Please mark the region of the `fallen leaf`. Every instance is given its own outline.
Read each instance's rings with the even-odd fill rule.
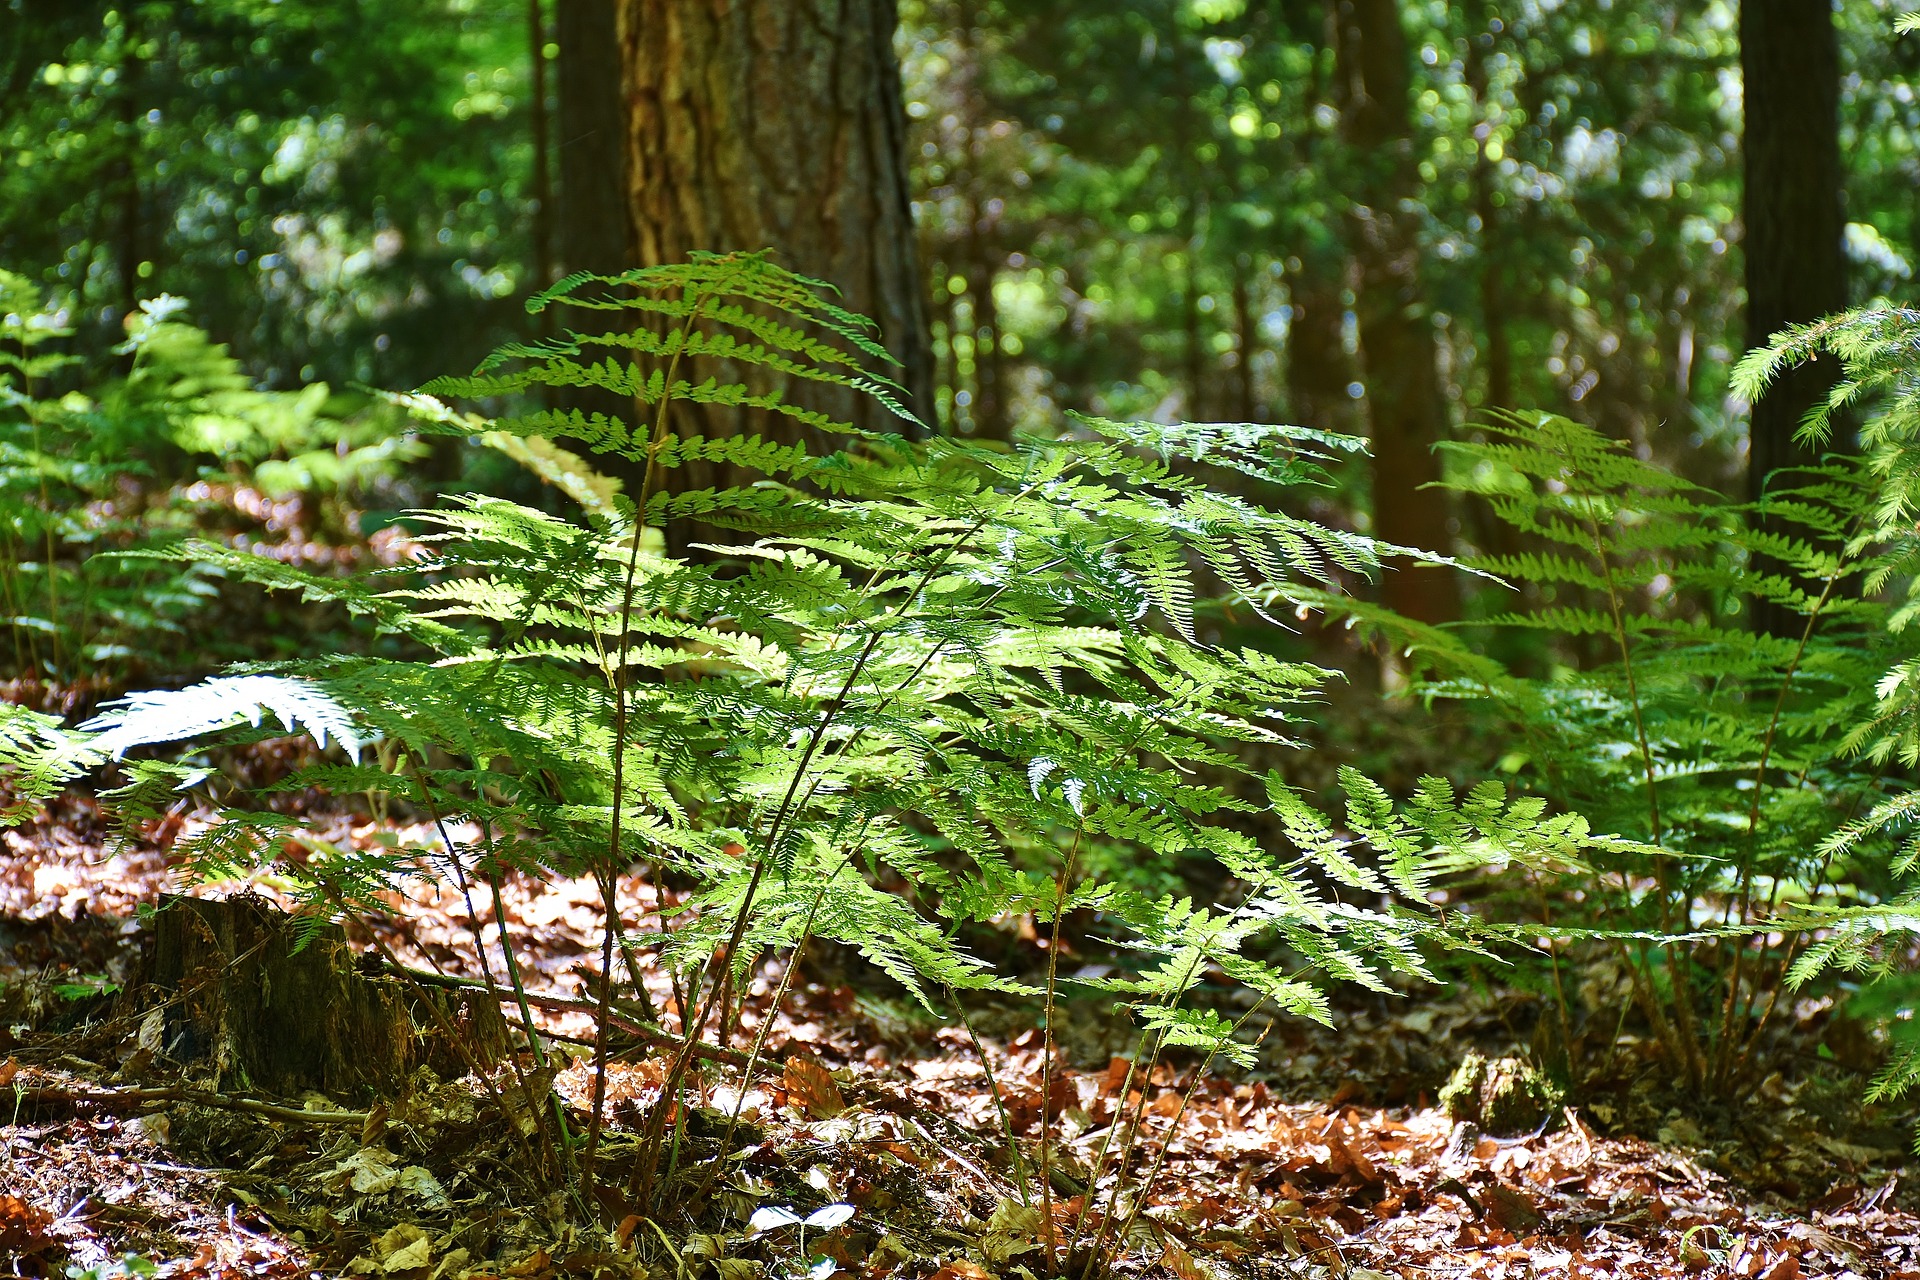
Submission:
[[[528,1277],[537,1276],[551,1270],[552,1262],[550,1254],[544,1249],[538,1249],[520,1262],[505,1269],[504,1274],[511,1277]]]
[[[1210,1280],[1210,1278],[1180,1244],[1170,1238],[1166,1243],[1160,1261],[1162,1266],[1173,1272],[1178,1280]]]
[[[1770,1269],[1765,1272],[1761,1280],[1799,1280],[1800,1268],[1797,1255],[1787,1252]]]
[[[1525,1195],[1503,1185],[1495,1184],[1486,1188],[1482,1196],[1488,1218],[1517,1238],[1532,1233],[1542,1220],[1542,1214]]]
[[[846,1111],[846,1103],[837,1083],[825,1067],[817,1061],[802,1055],[796,1055],[788,1059],[783,1072],[782,1083],[790,1096],[809,1116],[819,1119],[830,1119]]]
[[[423,1236],[388,1256],[382,1263],[383,1270],[390,1274],[426,1267],[433,1262],[430,1239]]]
[[[997,1280],[993,1273],[970,1261],[963,1259],[954,1259],[934,1273],[930,1280]]]
[[[43,1251],[51,1245],[52,1239],[49,1231],[54,1221],[52,1214],[13,1195],[0,1195],[0,1252],[10,1257],[24,1258]]]

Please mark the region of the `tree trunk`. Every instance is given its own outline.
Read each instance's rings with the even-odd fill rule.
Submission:
[[[535,284],[543,290],[554,282],[553,265],[554,254],[553,225],[555,205],[551,168],[551,130],[548,108],[547,28],[543,0],[528,0],[526,17],[530,50],[531,83],[530,124],[533,153],[533,190],[535,209],[532,229]],[[543,330],[551,325],[551,311],[542,312],[540,324]]]
[[[1357,305],[1368,410],[1372,426],[1374,535],[1392,543],[1446,553],[1451,543],[1445,494],[1429,487],[1441,477],[1440,460],[1433,447],[1444,435],[1446,416],[1438,375],[1436,342],[1422,298],[1416,224],[1409,208],[1419,194],[1410,105],[1410,58],[1396,0],[1339,0],[1336,27],[1336,93],[1344,136],[1353,151],[1359,182],[1348,221],[1349,242],[1357,273]],[[1439,569],[1400,567],[1385,570],[1381,598],[1391,608],[1424,622],[1444,622],[1458,616],[1458,593],[1453,574]]]
[[[1741,64],[1744,84],[1743,199],[1747,346],[1762,346],[1781,329],[1843,309],[1847,302],[1842,169],[1839,145],[1839,55],[1830,0],[1747,0],[1740,12]],[[1832,386],[1835,362],[1821,360],[1788,372],[1752,407],[1748,487],[1758,499],[1771,472],[1813,461],[1813,454],[1799,447],[1793,435],[1806,411]]]
[[[560,184],[557,255],[565,273],[585,270],[612,275],[630,267],[626,175],[626,116],[621,94],[622,78],[617,0],[557,0],[555,16],[559,123],[557,153]]]
[[[1289,319],[1285,343],[1288,418],[1294,424],[1323,430],[1349,432],[1355,429],[1355,404],[1348,392],[1355,371],[1343,340],[1344,311],[1340,273],[1344,263],[1316,261],[1309,246],[1289,267],[1287,276]]]
[[[1234,388],[1232,417],[1239,422],[1255,422],[1263,416],[1258,408],[1254,362],[1258,347],[1257,323],[1251,292],[1251,280],[1255,272],[1255,258],[1244,254],[1237,257],[1231,291],[1235,344]]]
[[[623,84],[628,116],[626,186],[636,257],[644,265],[682,261],[694,251],[774,249],[788,268],[826,280],[840,291],[840,304],[879,321],[882,341],[902,367],[889,371],[907,390],[911,406],[924,420],[933,417],[932,352],[909,198],[900,70],[892,44],[897,20],[895,0],[619,0]],[[795,399],[861,427],[900,431],[905,425],[857,393],[810,385],[791,389]],[[754,433],[792,439],[793,423],[745,411],[688,412],[685,428],[712,434]]]
[[[626,158],[626,113],[623,101],[617,0],[556,0],[554,17],[558,103],[557,167],[559,176],[558,216],[555,222],[555,252],[562,274],[586,271],[616,276],[633,266],[627,205]],[[556,407],[630,420],[635,417],[632,400],[594,386],[551,390]],[[593,464],[622,482],[630,496],[637,497],[644,482],[645,464],[615,455],[601,455]],[[556,315],[550,308],[542,319]]]
[[[507,1048],[507,1027],[493,996],[470,992],[418,991],[397,979],[357,971],[342,929],[329,923],[300,947],[294,919],[260,898],[244,896],[224,900],[166,897],[144,940],[138,980],[129,988],[135,1001],[159,995],[147,1017],[160,1019],[160,1051],[181,1062],[209,1065],[217,1087],[237,1087],[290,1095],[309,1090],[340,1096],[392,1095],[423,1064],[450,1078],[500,1061]]]

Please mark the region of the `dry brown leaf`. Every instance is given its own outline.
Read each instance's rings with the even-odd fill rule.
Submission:
[[[817,1061],[802,1055],[796,1055],[788,1059],[783,1072],[782,1083],[791,1100],[796,1103],[810,1116],[817,1119],[830,1119],[846,1111],[846,1103],[837,1083],[825,1067]]]
[[[973,1262],[963,1259],[956,1259],[941,1267],[929,1280],[997,1280],[993,1273]]]
[[[545,1249],[539,1249],[520,1262],[505,1269],[504,1274],[511,1277],[535,1277],[543,1275],[552,1270],[552,1257]]]
[[[1523,1237],[1531,1233],[1542,1221],[1542,1214],[1526,1196],[1501,1184],[1495,1184],[1483,1190],[1482,1197],[1488,1218],[1516,1237]]]
[[[1181,1245],[1176,1240],[1168,1239],[1160,1261],[1162,1266],[1173,1272],[1179,1280],[1210,1280],[1207,1275]]]
[[[54,1221],[52,1214],[13,1195],[0,1195],[0,1252],[12,1258],[27,1258],[44,1250],[52,1244],[50,1229]]]
[[[0,1064],[0,1087],[8,1084],[13,1080],[19,1069],[17,1060],[10,1056],[4,1064]]]

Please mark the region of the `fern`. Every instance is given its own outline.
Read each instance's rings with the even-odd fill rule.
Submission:
[[[678,266],[563,281],[534,305],[614,314],[641,327],[503,348],[470,378],[444,379],[404,402],[418,430],[499,442],[581,502],[574,520],[478,495],[415,514],[426,556],[373,582],[346,582],[196,546],[225,572],[346,605],[375,630],[422,651],[412,659],[343,656],[228,677],[173,695],[145,695],[87,726],[100,753],[222,729],[263,712],[352,749],[377,739],[401,772],[324,761],[285,785],[382,791],[476,825],[490,864],[610,879],[636,860],[694,886],[691,915],[656,944],[685,982],[708,975],[710,995],[683,1014],[686,1032],[699,1036],[727,973],[745,974],[765,951],[825,940],[853,947],[925,1001],[943,989],[1017,988],[964,948],[964,926],[1009,913],[1099,912],[1140,956],[1138,969],[1109,983],[1166,1044],[1245,1055],[1190,997],[1216,967],[1286,1010],[1325,1019],[1325,999],[1282,954],[1329,978],[1384,988],[1390,974],[1424,975],[1432,946],[1465,945],[1434,917],[1424,896],[1437,877],[1494,860],[1542,865],[1614,846],[1488,789],[1462,798],[1435,782],[1402,804],[1350,777],[1351,837],[1276,780],[1262,800],[1233,785],[1246,744],[1285,744],[1329,672],[1201,639],[1212,582],[1255,610],[1286,592],[1329,593],[1391,549],[1206,486],[1211,466],[1281,485],[1314,484],[1359,442],[1295,428],[1075,420],[1064,432],[991,446],[942,436],[920,441],[892,383],[867,368],[884,354],[867,325],[761,255],[703,256]],[[801,403],[701,373],[714,360],[805,384],[858,388],[898,415],[903,433],[855,432]],[[757,406],[848,439],[836,452],[753,437],[680,436],[667,410],[678,401]],[[1237,885],[1222,904],[1175,903],[1090,874],[1090,867],[1214,858]],[[617,390],[653,421],[539,409],[487,423],[442,401],[575,385]],[[315,908],[404,872],[390,862],[344,850],[309,863]],[[224,873],[274,846],[238,831],[188,853]],[[546,438],[559,433],[645,477],[618,490]],[[718,533],[691,558],[667,554],[660,529],[686,521]],[[692,489],[677,479],[694,464],[723,463],[748,483]],[[1397,900],[1391,910],[1343,902],[1333,884]],[[1289,841],[1253,840],[1250,825],[1278,818]]]
[[[214,678],[184,690],[139,693],[122,700],[80,726],[81,731],[96,735],[91,745],[117,761],[131,748],[201,737],[242,722],[259,727],[263,712],[271,713],[292,733],[304,729],[324,748],[330,736],[357,758],[363,744],[349,711],[318,687],[306,681],[273,675],[246,675]]]
[[[1874,594],[1911,552],[1891,523],[1906,506],[1886,496],[1906,480],[1884,455],[1863,466],[1841,460],[1775,478],[1764,503],[1736,506],[1663,470],[1588,427],[1550,415],[1497,415],[1454,450],[1456,487],[1483,501],[1512,532],[1505,547],[1466,562],[1517,586],[1496,592],[1479,625],[1546,637],[1557,668],[1543,677],[1502,663],[1462,634],[1405,622],[1377,608],[1291,585],[1277,593],[1290,603],[1330,608],[1406,651],[1419,697],[1467,701],[1487,712],[1525,795],[1511,802],[1493,785],[1475,792],[1460,812],[1513,823],[1524,836],[1519,853],[1550,847],[1553,856],[1497,887],[1481,909],[1526,921],[1577,956],[1584,947],[1611,950],[1633,978],[1638,1007],[1681,1078],[1698,1091],[1737,1095],[1754,1082],[1748,1070],[1799,942],[1767,945],[1769,929],[1801,937],[1789,918],[1888,856],[1883,826],[1847,817],[1883,787],[1877,761],[1905,750],[1905,662],[1882,679],[1900,644],[1888,600]],[[1503,836],[1460,828],[1445,791],[1423,789],[1409,814],[1389,819],[1384,795],[1350,777],[1348,825],[1394,852],[1463,851],[1469,861],[1505,861]],[[1856,345],[1836,406],[1903,385],[1888,321],[1861,321],[1820,330]],[[1758,633],[1748,619],[1753,602],[1767,602],[1799,620],[1791,635]],[[1740,374],[1750,391],[1788,355],[1749,357]],[[1876,420],[1876,432],[1904,433],[1902,410]]]

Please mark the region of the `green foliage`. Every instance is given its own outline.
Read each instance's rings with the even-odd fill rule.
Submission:
[[[443,819],[445,866],[611,875],[637,861],[696,886],[697,914],[655,939],[677,972],[746,971],[763,951],[826,938],[855,948],[914,993],[1010,985],[962,947],[961,927],[1018,912],[1051,923],[1072,911],[1098,911],[1142,956],[1137,969],[1092,982],[1139,1006],[1167,1043],[1222,1050],[1230,1027],[1180,1001],[1216,967],[1281,1008],[1324,1018],[1324,999],[1305,971],[1379,987],[1385,973],[1424,974],[1426,948],[1458,943],[1424,902],[1435,877],[1500,858],[1538,866],[1612,845],[1490,785],[1462,799],[1434,780],[1404,804],[1349,774],[1349,835],[1274,778],[1260,800],[1229,784],[1244,746],[1283,743],[1328,672],[1257,651],[1209,647],[1196,637],[1200,569],[1243,597],[1373,567],[1373,543],[1210,488],[1192,474],[1210,464],[1283,487],[1311,483],[1350,442],[1295,428],[1130,424],[1080,417],[1067,434],[995,444],[855,431],[788,400],[690,369],[706,356],[863,391],[905,418],[892,383],[862,366],[879,352],[866,323],[825,301],[820,286],[748,254],[561,283],[534,305],[614,310],[642,327],[506,348],[470,378],[446,379],[409,401],[421,432],[525,437],[539,463],[576,480],[587,505],[576,520],[478,494],[417,515],[430,554],[378,590],[194,544],[183,551],[265,584],[342,602],[420,653],[414,659],[343,655],[136,699],[86,726],[96,755],[187,736],[219,742],[217,726],[270,709],[285,727],[315,726],[345,744],[380,741],[378,763],[322,762],[283,784],[386,793]],[[490,424],[459,416],[429,397],[580,385],[612,387],[654,417],[653,425],[539,408]],[[764,437],[693,439],[670,431],[672,404],[742,403],[853,439],[829,455]],[[1087,877],[1098,848],[1144,863],[1195,854],[1217,860],[1236,883],[1230,902],[1203,904]],[[329,910],[412,872],[395,857],[318,848],[296,873]],[[176,854],[225,870],[279,847],[288,826],[281,814],[237,814]],[[645,471],[639,493],[618,493],[543,437],[558,431]],[[757,478],[725,490],[676,489],[672,474],[690,459],[721,462]],[[654,530],[691,519],[731,540],[670,557]],[[1256,839],[1262,814],[1279,818],[1289,841]]]
[[[1458,632],[1410,626],[1374,610],[1349,611],[1407,648],[1423,697],[1472,701],[1491,715],[1507,745],[1504,765],[1531,794],[1622,838],[1574,870],[1564,861],[1505,883],[1485,909],[1567,930],[1557,948],[1588,962],[1609,951],[1630,980],[1633,998],[1684,1080],[1697,1091],[1737,1093],[1752,1085],[1750,1049],[1765,1028],[1802,935],[1782,921],[1824,903],[1873,901],[1891,889],[1890,841],[1851,816],[1881,799],[1894,728],[1872,692],[1887,668],[1905,669],[1905,635],[1881,587],[1907,553],[1875,511],[1886,512],[1886,468],[1841,461],[1778,477],[1759,507],[1730,505],[1586,426],[1552,415],[1504,415],[1485,423],[1477,440],[1452,446],[1460,488],[1480,499],[1509,531],[1500,549],[1468,562],[1509,582],[1482,624],[1535,635],[1548,646],[1548,670],[1503,662]],[[1783,635],[1755,630],[1748,610],[1764,600],[1797,620]],[[1789,941],[1765,942],[1767,929],[1786,929]],[[1568,1000],[1555,957],[1553,987]]]
[[[1882,623],[1888,639],[1873,669],[1861,673],[1856,713],[1844,727],[1843,747],[1887,781],[1847,814],[1849,819],[1824,833],[1817,855],[1835,866],[1884,865],[1896,881],[1879,893],[1815,898],[1799,905],[1800,924],[1820,932],[1787,973],[1796,987],[1829,974],[1851,974],[1871,980],[1860,1012],[1877,1016],[1894,1029],[1895,1057],[1873,1083],[1870,1098],[1898,1097],[1920,1083],[1920,1046],[1906,1030],[1913,1006],[1911,943],[1920,930],[1920,882],[1913,878],[1920,852],[1911,827],[1920,799],[1909,783],[1920,753],[1920,660],[1912,652],[1915,618],[1920,615],[1920,537],[1915,523],[1920,514],[1920,311],[1883,307],[1848,312],[1787,332],[1743,362],[1735,377],[1744,394],[1756,394],[1786,367],[1824,355],[1840,360],[1844,373],[1825,403],[1810,412],[1802,436],[1822,443],[1832,437],[1836,415],[1856,414],[1865,470],[1875,479],[1874,503],[1861,512],[1852,547],[1873,551],[1865,565],[1860,588],[1889,598]]]
[[[0,271],[0,604],[18,673],[103,685],[147,660],[184,668],[190,619],[213,604],[222,591],[216,565],[188,560],[131,562],[103,553],[160,548],[191,533],[207,534],[267,524],[262,542],[320,538],[333,546],[360,540],[339,498],[384,479],[419,449],[380,414],[345,413],[323,383],[284,393],[255,389],[226,350],[178,318],[186,304],[165,296],[145,302],[112,355],[117,369],[101,369],[77,353],[63,312],[23,278]]]
[[[312,0],[211,0],[191,6],[138,1],[9,7],[0,68],[9,106],[0,119],[0,263],[31,264],[91,346],[112,342],[139,297],[164,292],[189,296],[253,377],[280,388],[327,380],[410,386],[432,370],[463,365],[518,328],[513,293],[526,287],[530,147],[526,6],[502,0],[434,0],[407,9]]]

